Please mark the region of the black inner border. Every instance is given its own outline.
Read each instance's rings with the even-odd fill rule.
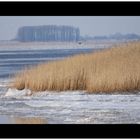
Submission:
[[[140,9],[139,11],[140,3],[138,2],[115,2],[115,1],[110,2],[108,1],[104,2],[100,2],[80,1],[82,2],[76,1],[72,2],[68,1],[44,2],[43,1],[39,2],[35,1],[21,2],[14,1],[12,2],[0,2],[0,15],[25,16],[69,16],[99,16],[97,15],[109,16],[113,15],[120,16],[133,16],[140,15]]]
[[[138,2],[0,2],[0,16],[140,16],[140,3]],[[117,124],[113,125],[109,124],[105,125],[85,125],[82,124],[78,125],[66,125],[51,124],[41,125],[5,125],[1,124],[0,127],[0,137],[3,138],[139,138],[140,136],[140,125],[132,124],[120,124],[122,125]]]

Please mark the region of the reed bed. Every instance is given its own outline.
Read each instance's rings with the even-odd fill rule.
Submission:
[[[39,91],[52,90],[56,91],[77,90],[84,90],[90,93],[106,92],[108,93],[112,92],[116,92],[131,91],[140,90],[140,42],[132,42],[128,43],[124,43],[117,46],[88,54],[81,54],[69,57],[63,60],[59,60],[43,64],[24,70],[18,74],[14,78],[14,82],[11,86],[20,90],[25,88],[29,89],[33,91]]]

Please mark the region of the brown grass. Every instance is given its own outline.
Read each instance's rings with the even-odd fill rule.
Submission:
[[[14,82],[12,86],[18,89],[22,89],[27,88],[33,91],[38,91],[53,90],[57,91],[74,90],[85,90],[91,93],[94,92],[104,92],[125,91],[129,91],[140,90],[140,42],[132,42],[130,43],[122,44],[119,46],[97,52],[96,53],[76,55],[76,56],[69,57],[63,60],[56,61],[45,64],[41,64],[37,66],[23,71],[15,76]]]
[[[47,122],[47,121],[40,118],[31,118],[27,117],[29,118],[23,118],[15,117],[11,120],[16,124],[46,124]]]

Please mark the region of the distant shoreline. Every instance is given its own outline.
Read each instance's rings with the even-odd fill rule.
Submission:
[[[50,49],[48,50],[55,49],[82,49],[86,48],[93,49],[107,48],[112,46],[112,45],[120,43],[121,42],[115,41],[116,42],[112,41],[85,41],[78,43],[80,42],[23,42],[11,41],[1,42],[0,40],[0,49],[3,50],[9,50],[9,48],[13,50],[41,50]]]

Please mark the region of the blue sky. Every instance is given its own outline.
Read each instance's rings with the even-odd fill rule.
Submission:
[[[14,38],[16,35],[18,28],[22,26],[35,25],[51,25],[49,24],[58,25],[71,25],[77,27],[79,27],[81,32],[81,35],[89,35],[93,36],[104,35],[108,35],[113,34],[119,32],[123,34],[130,33],[135,33],[140,35],[140,16],[0,16],[0,40],[6,40]]]

